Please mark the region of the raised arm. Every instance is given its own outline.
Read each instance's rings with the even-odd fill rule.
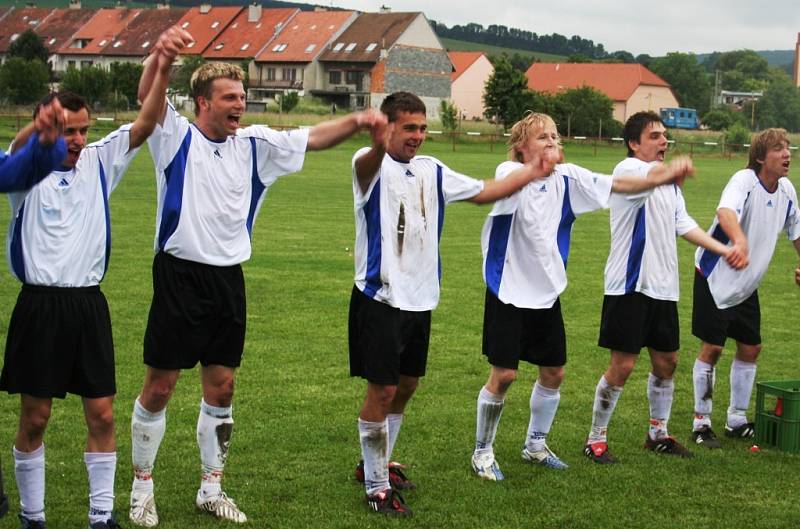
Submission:
[[[191,41],[191,36],[184,29],[173,27],[166,31],[160,36],[153,53],[147,58],[151,61],[145,66],[139,86],[139,95],[145,94],[142,106],[137,117],[130,130],[130,150],[139,147],[152,133],[156,125],[162,122],[165,110],[165,98],[168,85],[171,66],[181,49]],[[142,86],[146,76],[150,77],[148,86]]]
[[[686,177],[690,177],[694,175],[694,169],[692,161],[689,157],[681,156],[676,158],[667,164],[662,164],[652,167],[645,178],[629,175],[619,175],[614,178],[612,184],[612,192],[627,194],[633,194],[640,193],[661,185],[675,183],[681,186]]]
[[[552,173],[561,156],[558,150],[548,150],[541,156],[537,156],[532,160],[509,174],[506,178],[499,180],[484,180],[484,188],[481,192],[469,199],[471,203],[480,204],[490,203],[508,197],[535,179],[545,177]]]
[[[377,173],[385,156],[388,140],[390,136],[394,125],[384,121],[375,124],[370,130],[372,141],[372,148],[356,160],[354,165],[357,179],[360,188],[363,194],[367,191],[372,180]]]
[[[381,126],[385,127],[386,121],[386,116],[379,111],[374,109],[370,109],[365,111],[353,113],[339,119],[326,121],[318,124],[310,129],[307,150],[321,150],[333,147],[362,129],[372,129],[377,126]]]

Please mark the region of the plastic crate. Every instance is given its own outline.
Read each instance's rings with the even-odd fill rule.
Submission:
[[[763,447],[769,447],[791,453],[800,453],[800,380],[796,381],[784,381],[762,382],[757,383],[756,417],[755,438],[757,444]]]

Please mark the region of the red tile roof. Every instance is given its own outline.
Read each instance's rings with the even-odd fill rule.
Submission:
[[[399,38],[416,18],[423,15],[419,12],[395,13],[389,12],[387,13],[363,13],[345,30],[319,58],[320,61],[355,62],[378,62],[382,48],[387,49],[391,48]]]
[[[71,42],[71,37],[87,22],[96,14],[96,10],[92,9],[55,9],[47,18],[46,20],[37,26],[35,31],[42,39],[44,44],[50,51],[54,53],[62,46]]]
[[[222,6],[218,7],[212,7],[206,12],[201,11],[201,7],[193,7],[176,23],[190,33],[194,39],[195,44],[184,50],[184,54],[189,55],[203,53],[215,37],[220,34],[243,9],[241,6]]]
[[[149,54],[162,32],[178,22],[187,10],[183,9],[169,8],[171,9],[148,9],[144,10],[124,28],[111,45],[106,47],[106,54],[114,56],[137,56],[144,57]]]
[[[92,18],[72,36],[71,42],[65,42],[58,51],[65,55],[98,55],[106,51],[110,53],[114,50],[111,46],[117,36],[121,34],[132,21],[142,13],[143,9],[113,8],[106,8],[98,10]],[[77,41],[87,41],[83,47],[72,47]]]
[[[627,101],[639,85],[646,85],[670,87],[668,83],[648,69],[641,65],[634,64],[586,63],[535,63],[527,70],[528,86],[531,90],[552,93],[556,93],[565,89],[576,88],[586,85],[601,91],[614,101]]]
[[[25,8],[17,9],[15,8],[0,20],[0,53],[6,53],[12,42],[12,36],[21,34],[28,29],[34,29],[45,20],[48,15],[54,10],[50,8]]]
[[[292,8],[262,9],[260,18],[253,22],[248,21],[249,7],[243,9],[239,14],[210,44],[203,53],[204,58],[210,60],[225,60],[229,59],[240,60],[254,57],[274,37],[276,32],[289,22],[298,13],[300,9]]]
[[[454,70],[451,75],[451,81],[454,81],[462,74],[477,60],[485,54],[483,52],[475,51],[448,51],[448,55],[454,67]]]
[[[322,52],[331,38],[349,22],[355,19],[355,13],[351,11],[308,11],[298,13],[289,23],[284,26],[275,38],[254,60],[261,62],[310,62]],[[276,47],[286,45],[279,51],[275,51]]]

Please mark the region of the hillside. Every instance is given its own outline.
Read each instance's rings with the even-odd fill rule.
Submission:
[[[564,56],[526,50],[494,46],[478,43],[438,37],[442,44],[448,51],[481,51],[487,54],[498,55],[504,53],[510,56],[516,54],[526,57],[532,57],[543,62],[557,62],[567,60]]]

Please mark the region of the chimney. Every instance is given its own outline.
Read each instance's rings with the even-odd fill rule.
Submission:
[[[210,12],[212,7],[210,3],[204,3],[199,6],[199,12],[202,14],[206,14]]]
[[[391,8],[390,7],[385,5],[381,5],[379,12],[382,13],[387,13],[391,12]]]
[[[79,0],[70,0],[69,3],[69,9],[81,9],[81,1]]]
[[[253,2],[248,8],[248,22],[256,22],[260,21],[262,13],[262,6],[256,2]]]
[[[794,81],[796,86],[800,87],[800,64],[798,64],[800,61],[800,33],[798,33],[798,37],[796,45],[794,65]]]
[[[166,10],[170,8],[168,0],[164,0],[166,1],[156,3],[156,9],[161,10]]]

